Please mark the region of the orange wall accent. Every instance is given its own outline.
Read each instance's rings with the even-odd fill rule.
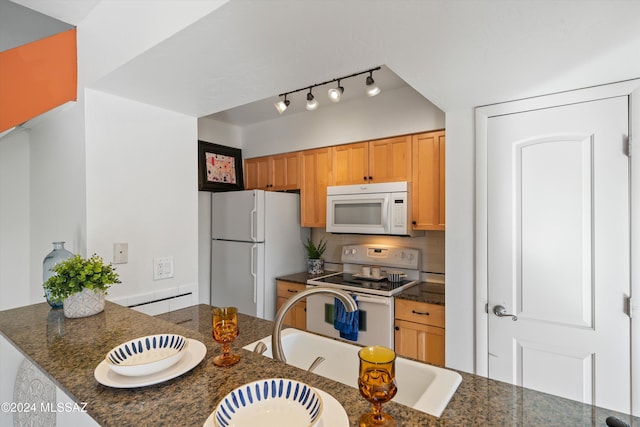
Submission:
[[[63,104],[69,101],[77,101],[77,63],[76,28],[52,36],[8,50],[0,52],[0,132],[11,128]]]

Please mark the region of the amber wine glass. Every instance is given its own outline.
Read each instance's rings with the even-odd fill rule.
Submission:
[[[221,308],[214,308],[213,313],[213,336],[214,340],[222,345],[222,354],[215,357],[213,362],[217,366],[231,366],[237,363],[241,359],[239,355],[231,354],[230,345],[236,338],[239,333],[237,314],[237,308],[233,307],[223,307]]]
[[[396,355],[394,351],[388,348],[379,346],[372,346],[361,349],[358,354],[360,362],[359,367],[359,375],[358,382],[360,393],[365,399],[372,403],[372,412],[361,415],[359,427],[376,427],[380,426],[391,427],[396,426],[395,421],[391,415],[382,412],[382,404],[391,400],[397,394],[397,387],[395,379],[395,361]]]

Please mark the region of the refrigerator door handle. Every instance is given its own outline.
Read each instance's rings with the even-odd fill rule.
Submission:
[[[253,296],[253,302],[257,304],[257,275],[255,270],[256,258],[256,252],[257,246],[255,243],[251,248],[251,260],[250,273],[253,278],[253,285],[254,289]]]
[[[253,202],[254,202],[253,207],[253,208],[250,213],[250,235],[252,240],[256,242],[257,238],[255,227],[257,219],[257,200],[254,195]]]

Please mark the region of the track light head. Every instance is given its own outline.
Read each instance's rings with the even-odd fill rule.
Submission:
[[[335,103],[339,102],[343,93],[344,93],[344,87],[340,86],[340,80],[338,80],[338,84],[337,87],[329,89],[328,92],[328,96],[331,101]]]
[[[306,109],[310,111],[314,110],[318,107],[318,103],[311,91],[311,88],[309,88],[309,92],[307,95],[307,100]]]
[[[284,100],[274,103],[275,107],[279,113],[280,114],[282,114],[287,108],[290,104],[290,102],[286,97],[286,93],[284,96]]]
[[[371,97],[375,96],[381,92],[380,88],[376,85],[374,80],[372,76],[373,72],[374,71],[370,71],[370,75],[366,77],[366,86],[367,86],[366,90],[367,96]]]

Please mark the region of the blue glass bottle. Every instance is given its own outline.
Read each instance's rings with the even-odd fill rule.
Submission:
[[[72,253],[64,248],[65,242],[53,242],[54,249],[43,259],[43,283],[47,281],[50,277],[54,275],[53,268],[55,265],[73,256]],[[55,309],[62,308],[62,301],[58,302],[52,301],[50,292],[45,288],[45,296],[50,306]]]

